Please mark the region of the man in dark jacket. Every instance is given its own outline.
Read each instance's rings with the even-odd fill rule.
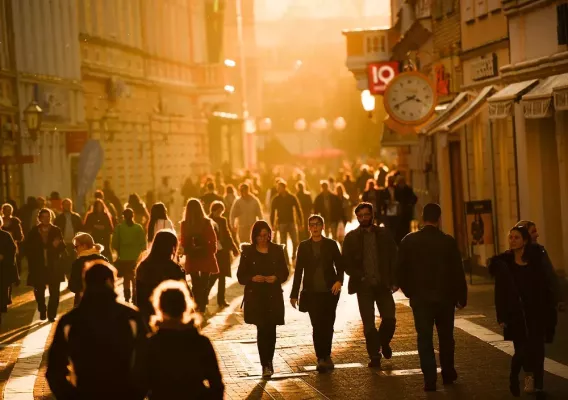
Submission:
[[[64,272],[61,263],[61,259],[66,251],[61,230],[51,223],[52,217],[52,212],[48,209],[43,208],[39,211],[38,216],[39,224],[33,228],[26,236],[24,244],[24,249],[28,262],[28,286],[34,287],[34,293],[40,315],[40,319],[44,320],[48,317],[51,322],[55,320],[59,303],[60,289],[60,283],[65,281]],[[49,292],[49,301],[47,309],[45,302],[45,289],[47,285]]]
[[[338,223],[343,220],[343,209],[341,199],[329,190],[329,181],[323,181],[320,183],[321,187],[321,193],[316,196],[314,203],[314,213],[322,216],[327,223],[326,224],[325,232],[326,236],[336,239]]]
[[[63,316],[58,324],[53,341],[48,353],[48,363],[46,377],[52,391],[57,399],[72,399],[141,400],[145,398],[146,392],[140,378],[144,372],[144,363],[146,352],[146,328],[139,312],[125,304],[117,302],[114,288],[116,273],[114,267],[99,261],[89,267],[84,275],[85,289],[83,298],[79,306]]]
[[[271,205],[271,213],[270,218],[271,226],[278,228],[280,244],[286,245],[288,234],[293,244],[292,261],[295,261],[296,253],[298,245],[298,230],[302,230],[303,224],[303,216],[301,208],[297,198],[288,191],[286,181],[280,180],[277,185],[278,191],[278,195],[273,198]],[[287,258],[288,258],[288,251],[284,251]]]
[[[1,321],[1,313],[6,312],[9,301],[9,289],[12,284],[19,282],[19,276],[16,264],[16,253],[17,247],[10,233],[0,230],[0,323]],[[0,217],[0,227],[2,224],[2,217]]]
[[[343,246],[343,254],[345,271],[350,277],[348,289],[349,294],[357,294],[359,308],[363,324],[368,354],[370,358],[369,367],[374,368],[380,368],[382,355],[389,360],[392,356],[392,351],[390,344],[395,331],[396,324],[394,299],[392,294],[398,290],[396,282],[396,264],[397,248],[393,238],[387,229],[373,224],[373,206],[369,203],[361,203],[354,209],[360,226],[347,234]],[[375,302],[379,310],[382,321],[378,331],[375,324]]]
[[[293,307],[298,303],[300,287],[303,281],[303,289],[301,297],[300,311],[308,311],[313,329],[313,337],[315,350],[318,361],[317,370],[321,372],[335,368],[331,356],[333,333],[337,306],[344,277],[344,271],[343,262],[337,242],[321,235],[324,229],[324,219],[318,215],[312,215],[308,221],[311,238],[300,243],[290,300]]]
[[[82,220],[79,214],[73,211],[73,204],[71,199],[67,198],[62,201],[62,206],[63,212],[56,217],[53,224],[61,230],[66,248],[66,255],[62,261],[62,265],[66,275],[69,279],[72,264],[76,258],[76,254],[74,250],[73,240],[76,234],[77,234],[83,230],[83,225]]]
[[[308,216],[312,214],[313,207],[313,203],[312,198],[310,192],[306,190],[304,181],[299,181],[296,185],[296,196],[300,204],[301,210],[302,208],[302,213],[304,217]],[[306,228],[300,231],[300,240],[306,240],[309,236],[309,230],[306,225]]]
[[[216,191],[216,187],[214,182],[208,182],[206,186],[206,193],[199,198],[202,203],[204,208],[204,210],[207,215],[210,211],[211,204],[215,201],[219,201],[223,202],[223,197],[219,195]]]
[[[418,339],[418,348],[421,366],[425,382],[424,390],[429,391],[436,391],[436,363],[433,344],[433,326],[436,325],[439,339],[440,360],[444,384],[451,384],[458,378],[454,365],[454,340],[453,333],[455,308],[461,309],[467,304],[467,286],[460,251],[454,238],[442,232],[439,228],[441,209],[439,205],[431,203],[424,207],[422,216],[424,225],[422,229],[406,236],[400,243],[398,265],[398,281],[403,292],[409,299],[413,311]]]

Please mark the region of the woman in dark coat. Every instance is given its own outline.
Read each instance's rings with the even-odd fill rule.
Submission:
[[[214,201],[211,206],[211,213],[210,217],[216,224],[215,229],[218,240],[218,249],[216,257],[219,268],[219,273],[211,276],[209,282],[208,294],[217,280],[219,280],[217,298],[217,303],[220,308],[224,308],[228,306],[225,299],[225,277],[231,277],[231,269],[232,259],[231,254],[236,257],[239,253],[238,249],[231,232],[228,227],[227,221],[223,214],[225,210],[224,204],[219,201]]]
[[[157,314],[152,319],[152,327],[155,332],[149,339],[148,346],[148,361],[147,378],[150,400],[195,399],[223,400],[224,388],[216,354],[210,340],[199,332],[196,326],[198,316],[193,313],[193,304],[186,286],[182,282],[170,281],[165,281],[156,288],[152,297]]]
[[[103,254],[108,260],[112,262],[112,255],[110,247],[111,236],[114,229],[113,224],[113,217],[102,200],[98,199],[94,203],[92,210],[87,213],[84,224],[84,228],[94,239],[96,243],[100,243],[104,247]]]
[[[192,285],[197,306],[200,312],[205,313],[208,300],[209,278],[211,274],[219,274],[219,269],[218,264],[215,256],[217,252],[217,237],[211,220],[205,216],[203,207],[200,201],[196,199],[190,199],[187,203],[184,218],[181,224],[181,244],[183,248],[185,257],[185,269],[186,273],[191,275]]]
[[[272,232],[267,222],[260,220],[253,225],[251,236],[251,245],[242,245],[242,253],[237,274],[238,280],[241,285],[245,285],[244,302],[244,318],[246,323],[257,325],[257,342],[261,364],[263,368],[262,374],[266,379],[274,374],[273,361],[276,339],[276,325],[284,325],[284,304],[283,293],[281,285],[287,280],[289,274],[283,246],[271,242]]]
[[[7,312],[7,307],[9,303],[9,289],[13,283],[19,282],[19,277],[18,270],[16,266],[16,254],[17,248],[12,236],[8,232],[0,231],[0,313]],[[0,226],[2,222],[2,217],[0,217]],[[1,320],[1,313],[0,315],[0,322]]]
[[[160,283],[166,280],[176,280],[181,281],[187,285],[184,272],[180,265],[174,261],[177,254],[178,244],[177,238],[173,232],[169,231],[160,231],[155,235],[150,252],[144,260],[140,262],[136,269],[135,276],[135,282],[136,288],[135,292],[134,303],[139,309],[147,321],[155,313],[150,298],[153,291]]]
[[[532,244],[528,230],[523,227],[515,226],[510,230],[509,237],[510,250],[492,258],[489,263],[489,271],[495,278],[495,304],[498,323],[504,328],[504,339],[513,341],[515,352],[512,359],[510,377],[510,391],[515,396],[520,396],[519,374],[522,367],[528,375],[525,378],[525,392],[542,392],[543,387],[544,363],[544,343],[553,341],[553,334],[556,323],[556,308],[558,301],[554,293],[553,273],[544,261],[544,254],[541,248]]]

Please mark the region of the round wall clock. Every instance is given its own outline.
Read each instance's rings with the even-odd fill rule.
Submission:
[[[384,103],[386,111],[393,120],[402,124],[409,125],[419,125],[425,123],[434,114],[437,103],[437,98],[436,89],[426,75],[413,71],[403,73],[397,76],[390,82],[385,91],[384,96]]]

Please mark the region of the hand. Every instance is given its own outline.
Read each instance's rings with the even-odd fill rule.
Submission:
[[[53,242],[53,246],[56,248],[59,247],[60,243],[61,245],[61,240],[59,238],[55,238]]]
[[[297,307],[298,299],[291,298],[290,301],[290,303],[295,310]]]
[[[406,99],[402,101],[395,105],[394,106],[395,110],[396,109],[400,108],[401,105],[409,101],[414,100],[416,99],[416,95],[412,95],[410,96],[406,96]]]
[[[265,282],[265,277],[261,275],[257,275],[252,278],[252,281],[257,283],[261,283]]]
[[[392,285],[391,288],[391,292],[394,293],[398,291],[399,289],[399,287],[395,285]]]
[[[267,276],[269,277],[265,277],[265,282],[268,283],[275,283],[277,279],[277,277],[275,276]]]
[[[465,307],[458,302],[456,305],[456,308],[459,310],[463,309]]]
[[[566,304],[563,302],[559,302],[557,305],[557,311],[560,312],[565,312],[566,308]]]
[[[341,291],[342,285],[342,283],[338,281],[332,286],[331,291],[333,295],[339,295]]]

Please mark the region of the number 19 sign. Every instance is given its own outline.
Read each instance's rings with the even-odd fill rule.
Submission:
[[[376,95],[383,95],[388,85],[399,73],[399,62],[381,62],[379,63],[373,63],[368,65],[368,84],[370,93]]]

